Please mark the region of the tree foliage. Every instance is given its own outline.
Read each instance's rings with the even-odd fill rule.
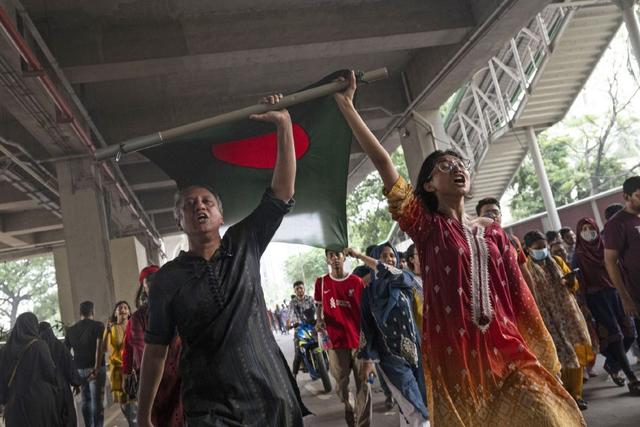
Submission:
[[[592,156],[584,152],[580,152],[580,147],[576,147],[575,141],[567,136],[550,138],[543,134],[539,138],[539,146],[553,195],[557,206],[561,206],[585,198],[589,196],[621,185],[625,178],[627,169],[618,157],[606,155],[600,160],[599,169],[599,175],[596,179],[594,171],[595,166]],[[528,155],[515,176],[510,188],[514,195],[510,204],[511,212],[514,219],[521,219],[545,210],[537,177],[531,158]],[[597,178],[597,187],[592,185]]]
[[[306,293],[312,292],[315,279],[327,273],[328,269],[324,250],[317,248],[313,248],[306,252],[294,255],[285,260],[285,273],[289,284],[292,284],[296,281],[301,280],[305,283]]]
[[[382,192],[383,184],[378,172],[374,171],[365,178],[347,197],[347,214],[350,246],[362,249],[368,245],[380,243],[387,237],[393,225],[393,221],[387,209],[386,201]],[[323,249],[314,248],[306,252],[292,256],[285,260],[285,274],[290,284],[297,280],[303,280],[308,293],[312,292],[315,278],[327,273],[328,269]],[[401,146],[392,155],[392,160],[401,175],[408,177],[407,168],[404,160],[404,156]]]
[[[363,249],[367,246],[380,243],[387,237],[393,225],[393,221],[387,209],[386,200],[382,192],[383,184],[378,172],[374,171],[361,182],[347,198],[347,215],[350,246]],[[407,178],[408,174],[403,152],[400,146],[392,155],[392,160],[401,175]]]
[[[0,263],[0,316],[9,321],[11,327],[20,312],[29,309],[28,305],[30,302],[37,317],[42,321],[53,321],[59,317],[59,308],[56,287],[55,272],[52,256],[43,256],[4,262]]]
[[[620,185],[640,164],[630,165],[625,160],[638,155],[637,133],[640,129],[640,120],[627,109],[639,91],[639,86],[631,87],[622,82],[625,69],[614,59],[612,65],[613,72],[609,73],[604,83],[603,98],[606,103],[601,113],[570,116],[554,127],[553,133],[545,132],[539,136],[539,146],[556,204],[561,206],[610,189]],[[521,219],[545,210],[539,186],[531,158],[528,155],[509,188],[509,192],[514,194],[510,204],[511,212],[514,219]]]

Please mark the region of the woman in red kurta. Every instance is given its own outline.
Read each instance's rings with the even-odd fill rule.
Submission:
[[[183,410],[180,397],[180,377],[178,369],[181,349],[181,341],[177,334],[169,346],[162,379],[152,407],[152,423],[157,426],[182,427],[184,423]],[[144,349],[144,334],[148,318],[148,307],[147,303],[148,287],[152,282],[153,274],[159,270],[157,266],[151,265],[146,267],[141,271],[139,279],[140,285],[136,297],[136,304],[138,308],[129,319],[125,333],[123,363],[124,376],[131,375],[135,372],[139,378],[142,356]]]
[[[464,197],[469,193],[470,177],[464,162],[457,153],[436,151],[427,158],[421,168],[416,192],[396,171],[388,154],[369,130],[354,108],[355,77],[350,74],[350,88],[334,97],[360,144],[380,173],[393,217],[414,241],[420,255],[424,288],[423,358],[428,391],[431,420],[434,426],[550,426],[565,427],[586,425],[574,401],[556,378],[560,367],[552,341],[529,290],[523,279],[506,235],[496,223],[486,218],[471,220],[464,215]]]

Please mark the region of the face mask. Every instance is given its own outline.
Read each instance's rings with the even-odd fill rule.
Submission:
[[[594,241],[597,237],[597,232],[594,230],[586,230],[581,232],[581,236],[585,241],[589,242]]]
[[[545,259],[549,256],[549,252],[547,247],[543,249],[532,249],[531,251],[531,255],[533,259],[537,261],[541,261]]]

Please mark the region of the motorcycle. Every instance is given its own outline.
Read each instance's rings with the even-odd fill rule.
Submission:
[[[328,371],[329,362],[327,354],[320,345],[314,325],[310,323],[303,322],[295,325],[295,335],[298,340],[298,349],[296,349],[300,354],[302,360],[312,380],[321,379],[325,392],[330,392],[332,387]]]

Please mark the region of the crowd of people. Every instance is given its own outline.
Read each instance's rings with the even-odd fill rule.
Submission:
[[[582,412],[588,405],[582,393],[584,379],[589,377],[597,352],[605,357],[604,369],[618,387],[626,386],[632,395],[640,395],[640,385],[626,354],[636,339],[640,305],[640,176],[629,177],[623,184],[623,205],[607,207],[603,231],[592,218],[582,218],[574,227],[546,233],[533,229],[519,238],[503,230],[500,202],[492,197],[479,201],[474,219],[465,214],[465,200],[471,188],[467,161],[456,151],[435,151],[425,159],[413,188],[397,171],[390,157],[352,105],[357,81],[351,72],[347,89],[334,97],[359,144],[379,172],[392,217],[414,242],[403,255],[390,243],[370,246],[363,254],[353,248],[325,249],[329,273],[316,279],[313,296],[306,295],[303,281],[294,283],[292,299],[268,311],[260,283],[260,258],[285,215],[292,209],[296,168],[291,119],[286,110],[276,110],[251,117],[275,125],[277,132],[277,158],[271,182],[253,213],[220,235],[224,219],[222,201],[209,185],[193,185],[180,190],[174,203],[177,225],[187,234],[189,249],[162,267],[150,266],[141,271],[134,313],[126,301],[117,302],[106,324],[93,319],[93,302],[80,304],[81,320],[66,330],[65,346],[31,312],[20,315],[0,355],[0,401],[5,404],[6,425],[75,425],[72,390],[82,394],[82,415],[87,426],[102,426],[105,383],[130,425],[195,426],[236,425],[303,426],[303,417],[309,414],[295,380],[301,365],[298,354],[290,369],[274,337],[303,321],[313,322],[327,349],[329,368],[349,426],[367,426],[373,423],[371,385],[378,378],[392,407],[397,404],[401,425],[426,426],[585,426]],[[363,263],[351,272],[345,271],[346,256]],[[356,393],[353,405],[348,396],[352,374]],[[273,95],[262,102],[277,105],[282,95]]]
[[[144,345],[145,324],[148,320],[148,290],[154,274],[160,268],[152,264],[141,271],[134,313],[126,301],[118,301],[106,323],[94,320],[94,304],[90,301],[81,302],[79,309],[80,320],[64,331],[64,340],[58,339],[49,323],[39,322],[33,313],[27,312],[18,316],[6,344],[0,351],[0,401],[4,406],[4,418],[7,426],[47,426],[76,427],[78,423],[73,394],[81,394],[81,409],[84,425],[88,427],[104,426],[105,387],[109,385],[112,401],[120,406],[123,415],[131,427],[137,425],[137,384]],[[178,426],[184,425],[180,393],[180,378],[178,367],[180,352],[180,339],[176,337],[170,348],[162,382],[163,387],[153,403],[152,418],[155,425]]]

